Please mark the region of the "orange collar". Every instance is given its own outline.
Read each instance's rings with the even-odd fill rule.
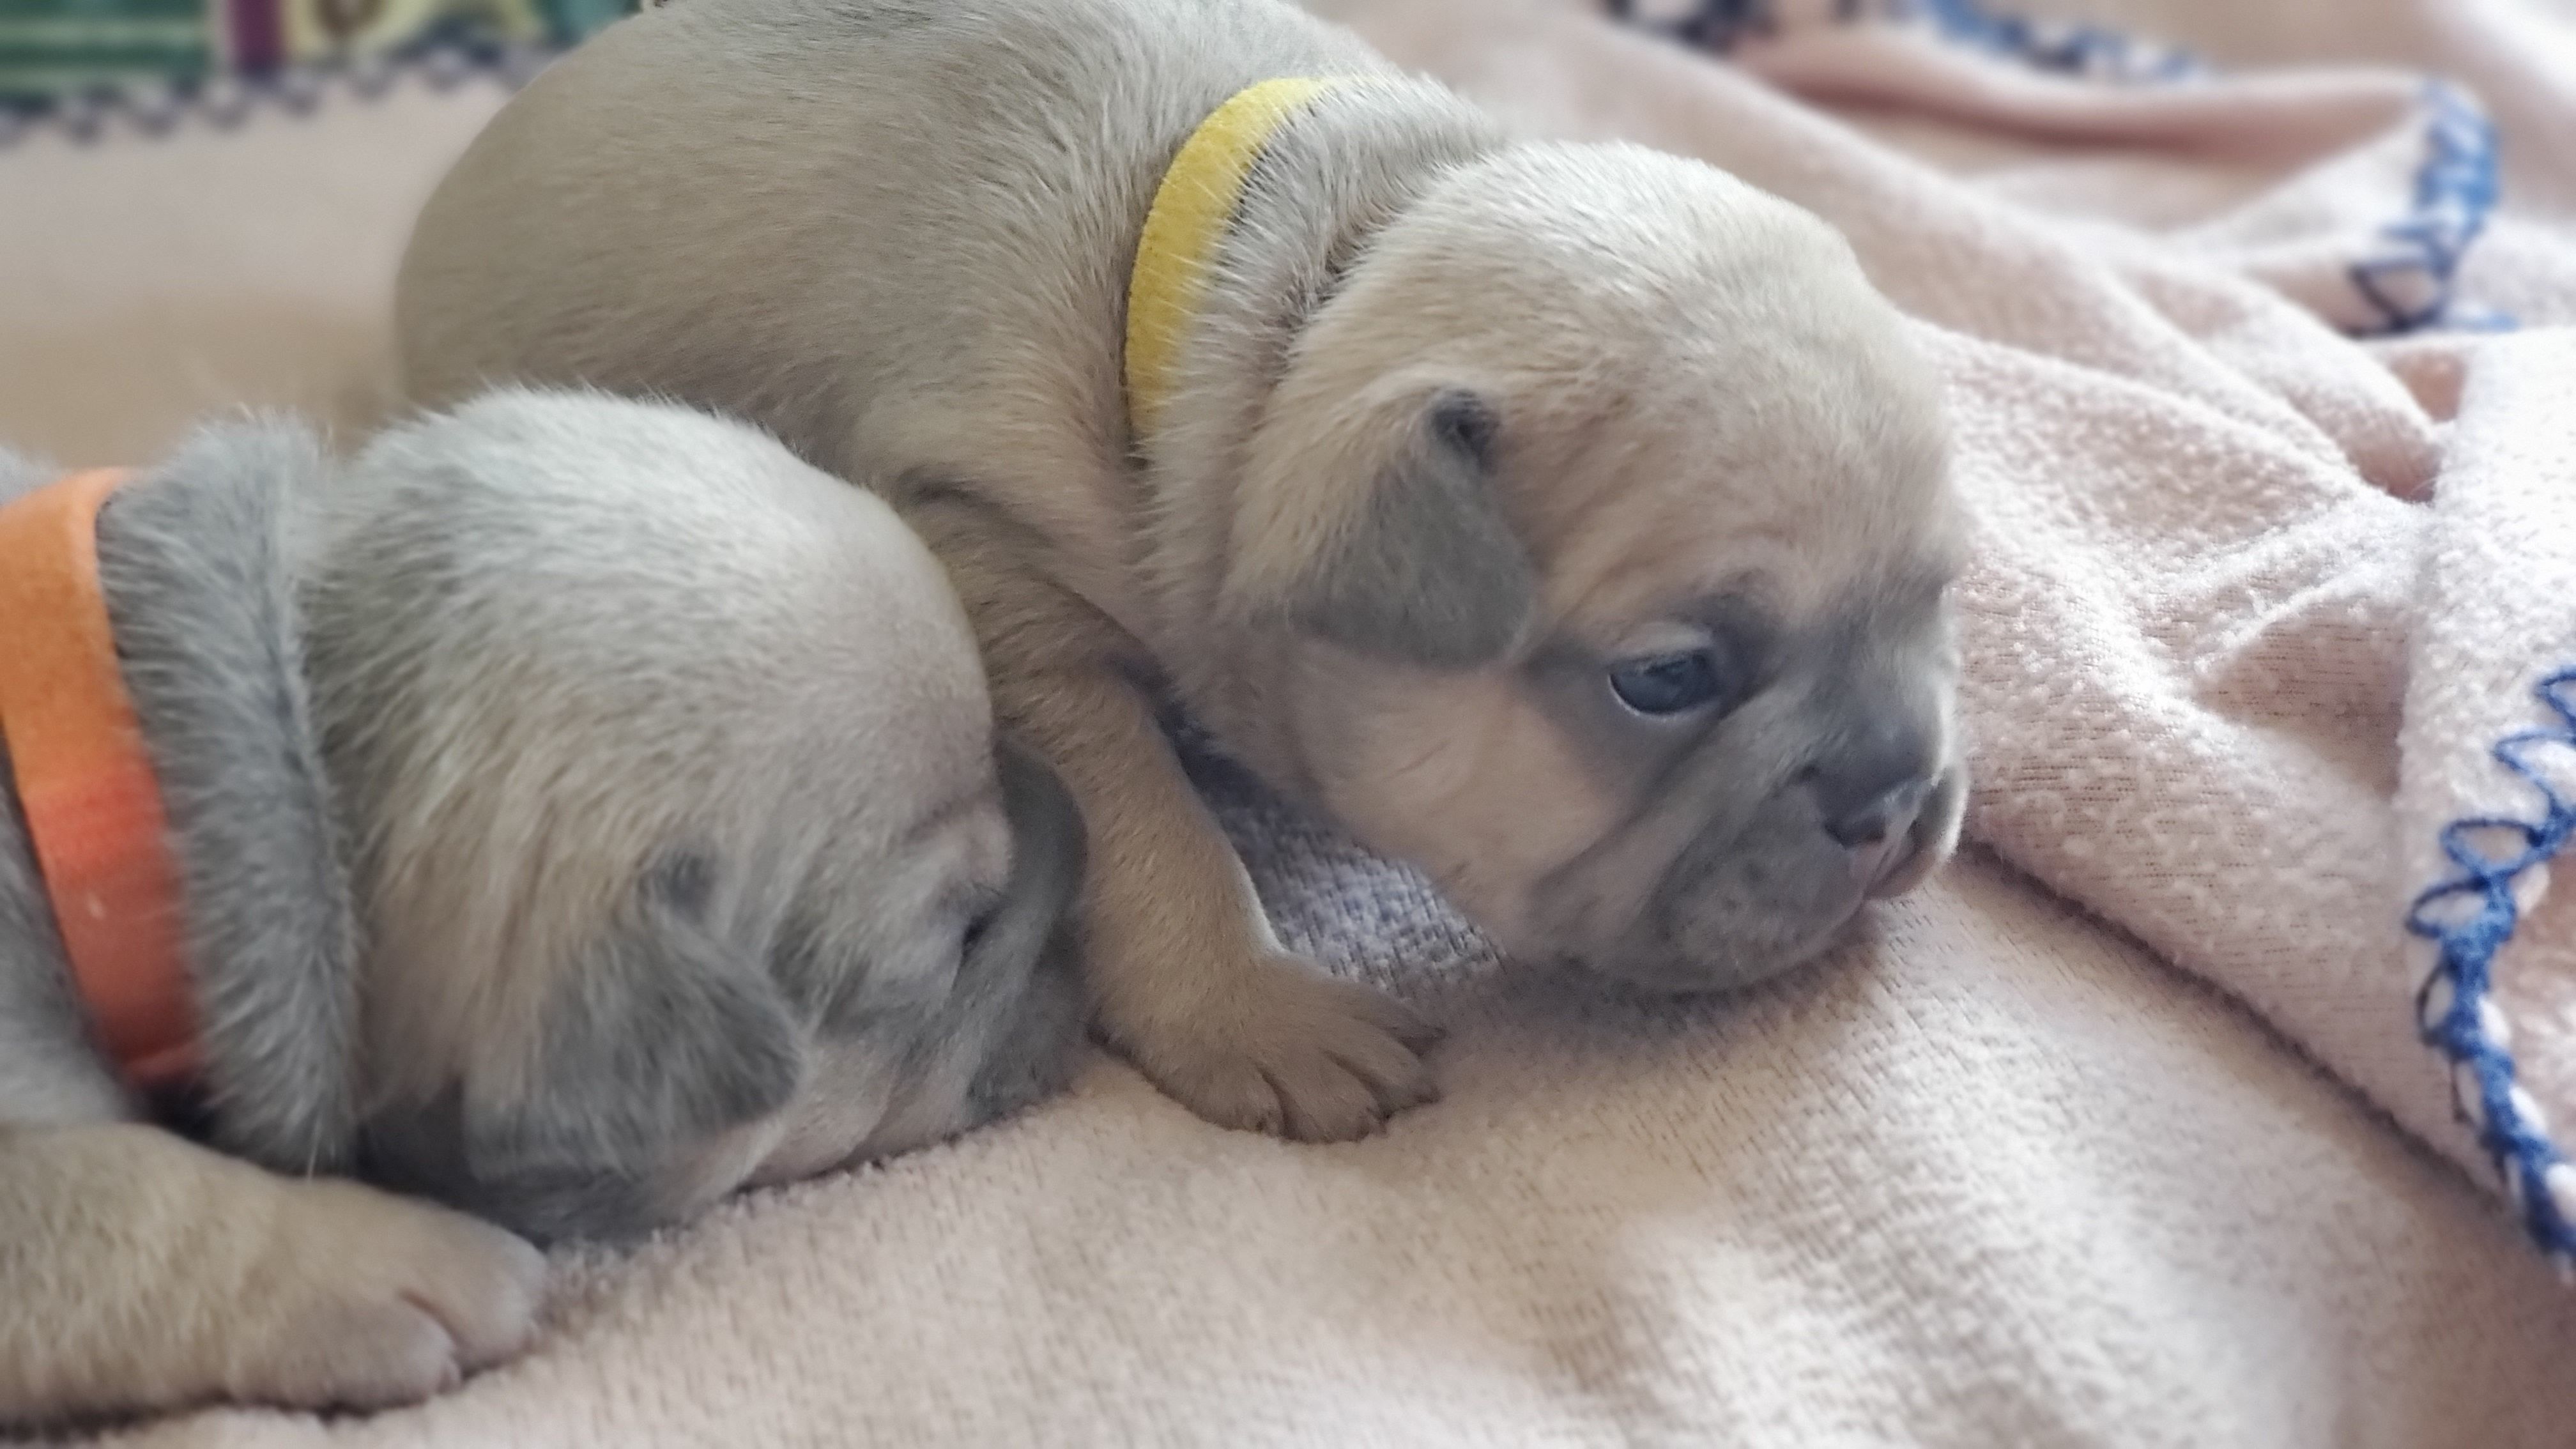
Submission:
[[[199,1059],[194,1003],[181,933],[182,895],[157,782],[120,672],[99,574],[95,527],[102,502],[130,476],[120,469],[79,472],[0,506],[0,726],[32,846],[76,985],[102,1045],[131,1083],[147,1092],[174,1086],[193,1075]]]

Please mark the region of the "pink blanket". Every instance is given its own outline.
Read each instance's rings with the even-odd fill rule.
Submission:
[[[1576,0],[1487,15],[1482,51],[1462,58],[1435,5],[1343,7],[1362,28],[1551,129],[1630,136],[1702,156],[1820,211],[1845,229],[1951,377],[1961,477],[1982,522],[1966,585],[1967,717],[1978,771],[1970,835],[2242,1001],[2430,1145],[2501,1174],[2513,1210],[2563,1269],[2576,1265],[2576,1175],[2550,1122],[2576,1123],[2576,904],[2543,895],[2576,810],[2576,415],[2576,36],[2536,7],[2497,0],[2370,0],[2299,7],[2193,0],[2090,6],[2095,13],[2171,26],[2254,63],[2281,49],[2352,57],[2336,67],[2243,69],[2104,25],[2031,22],[1959,0],[1781,0],[1777,5],[1635,1],[1630,33],[1613,33]],[[1538,30],[1562,66],[1528,74]]]

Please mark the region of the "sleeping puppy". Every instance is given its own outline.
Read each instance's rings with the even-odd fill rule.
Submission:
[[[1063,771],[1093,832],[1084,967],[1095,1025],[1166,1090],[1217,1123],[1343,1140],[1433,1092],[1413,1012],[1285,953],[1156,723],[1174,698],[1234,756],[1379,851],[1417,863],[1509,953],[1676,992],[1739,986],[1811,958],[1869,899],[1907,890],[1952,850],[1963,804],[1947,589],[1963,547],[1936,381],[1842,239],[1815,218],[1706,166],[1632,147],[1521,141],[1444,89],[1396,73],[1349,35],[1273,0],[686,0],[614,25],[517,96],[444,181],[413,234],[397,296],[407,386],[434,401],[494,379],[575,380],[739,409],[843,477],[877,481],[942,556],[974,616],[1001,712]]]
[[[684,1218],[739,1185],[790,1179],[952,1135],[1058,1083],[1083,1032],[1063,922],[1079,883],[1081,828],[1070,798],[1043,767],[997,746],[968,623],[933,558],[881,503],[815,471],[751,428],[685,410],[580,395],[501,394],[389,432],[344,465],[289,425],[215,426],[105,496],[93,530],[100,668],[122,685],[162,828],[128,838],[66,782],[60,723],[76,665],[37,658],[83,628],[77,610],[48,621],[1,678],[0,885],[0,1424],[227,1399],[310,1407],[404,1402],[517,1349],[530,1335],[544,1263],[519,1236],[619,1235]],[[0,609],[46,607],[27,583],[54,568],[41,552],[0,558]],[[0,457],[0,503],[52,504],[52,472]],[[132,887],[156,858],[167,868],[167,912]],[[487,1222],[378,1189],[436,1197]]]

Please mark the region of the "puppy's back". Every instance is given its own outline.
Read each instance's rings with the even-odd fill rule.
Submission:
[[[928,455],[958,467],[1039,444],[1073,418],[1091,430],[1084,453],[1052,460],[1060,473],[1119,461],[1123,410],[1115,352],[1135,231],[1173,149],[1226,95],[1267,76],[1385,70],[1355,37],[1276,0],[693,0],[622,20],[540,75],[479,135],[422,211],[396,289],[404,386],[416,403],[452,401],[491,376],[678,395],[759,420],[825,463]]]

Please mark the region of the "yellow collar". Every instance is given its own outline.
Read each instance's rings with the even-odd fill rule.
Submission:
[[[1249,173],[1272,135],[1340,80],[1282,78],[1261,82],[1236,93],[1200,124],[1179,151],[1159,185],[1141,235],[1129,289],[1124,364],[1131,433],[1139,441],[1149,435],[1173,389],[1179,354],[1199,303],[1208,266],[1240,202]]]

